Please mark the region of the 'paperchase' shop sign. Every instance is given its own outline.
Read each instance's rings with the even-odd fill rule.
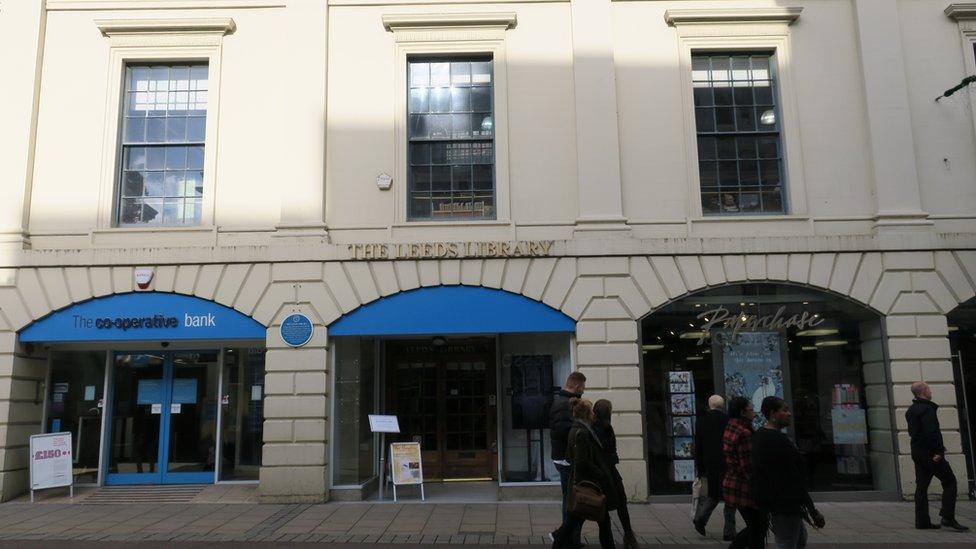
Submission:
[[[554,241],[520,241],[435,242],[387,244],[383,243],[367,244],[348,244],[348,250],[354,260],[381,259],[443,259],[476,258],[543,257],[550,255]]]
[[[159,340],[265,339],[265,328],[249,317],[217,303],[192,296],[153,292],[114,295],[83,302],[54,313],[34,323],[20,332],[21,342],[61,342],[76,341]]]

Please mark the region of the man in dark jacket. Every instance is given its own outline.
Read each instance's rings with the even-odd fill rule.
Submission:
[[[905,416],[911,441],[911,452],[916,474],[915,511],[915,526],[919,529],[931,529],[940,527],[930,521],[928,505],[928,489],[933,476],[939,479],[943,487],[941,515],[941,525],[961,532],[969,530],[955,520],[955,509],[957,494],[957,483],[954,473],[945,458],[945,449],[937,415],[938,405],[933,402],[931,389],[925,382],[919,381],[912,385],[911,390],[915,397]]]
[[[705,480],[707,487],[705,496],[699,498],[693,521],[696,531],[705,537],[706,533],[705,527],[713,511],[723,499],[722,494],[722,484],[726,469],[723,448],[723,435],[729,419],[725,412],[725,401],[720,395],[712,395],[708,400],[708,410],[698,419],[695,429],[695,463],[697,475]],[[723,539],[730,542],[735,535],[735,508],[726,504],[724,508],[724,522]]]
[[[580,372],[572,372],[568,377],[563,387],[556,395],[550,408],[549,417],[551,448],[551,458],[559,474],[562,491],[562,510],[564,522],[568,522],[568,514],[567,505],[569,490],[570,464],[567,458],[567,447],[569,432],[573,424],[573,420],[570,408],[570,398],[581,398],[585,388],[586,377]]]
[[[769,512],[769,528],[774,534],[776,546],[780,548],[802,548],[806,546],[807,536],[803,518],[808,517],[818,529],[826,525],[823,515],[816,509],[806,488],[803,461],[798,449],[782,430],[791,424],[792,416],[789,406],[781,397],[769,396],[764,399],[761,405],[761,411],[767,423],[752,436],[752,471],[753,493],[761,510]]]

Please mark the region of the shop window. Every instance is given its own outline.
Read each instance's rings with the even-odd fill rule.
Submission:
[[[968,480],[968,489],[971,499],[976,498],[976,442],[974,438],[976,423],[976,299],[972,299],[947,314],[948,330],[954,378],[954,383],[959,420],[960,441],[965,457]]]
[[[489,220],[496,218],[496,202],[494,168],[495,159],[494,138],[495,133],[493,95],[494,83],[492,58],[483,56],[448,58],[412,57],[408,60],[408,219],[412,221]]]
[[[716,54],[694,53],[692,57],[692,82],[696,122],[702,209],[704,215],[781,214],[786,212],[785,186],[774,58],[771,53]]]
[[[118,226],[197,226],[201,224],[204,189],[204,148],[206,129],[208,82],[208,65],[204,63],[187,64],[130,64],[125,67],[122,113],[117,218]]]
[[[500,336],[501,364],[500,416],[502,441],[501,482],[557,482],[559,477],[550,455],[551,444],[548,411],[554,394],[572,371],[569,336],[564,334],[507,334]]]
[[[809,489],[819,491],[896,490],[895,462],[888,430],[889,408],[870,409],[867,400],[868,389],[887,391],[883,380],[865,381],[864,366],[868,363],[883,363],[880,315],[842,298],[794,286],[771,284],[749,284],[718,288],[684,298],[653,313],[642,321],[642,349],[645,383],[650,485],[651,494],[690,493],[694,475],[694,436],[698,417],[706,411],[709,395],[750,397],[757,412],[765,396],[785,397],[793,411],[794,421],[788,432],[804,456]],[[870,417],[884,418],[883,425],[869,426]],[[879,443],[874,437],[889,437]]]
[[[220,480],[258,480],[260,467],[262,462],[265,349],[224,349],[221,401],[221,415]]]
[[[51,359],[50,381],[46,419],[46,433],[71,432],[73,447],[73,474],[75,483],[96,483],[98,478],[99,453],[102,416],[105,402],[103,396],[105,377],[106,355],[104,351],[80,351],[76,352],[53,352]]]
[[[369,425],[368,415],[376,413],[377,382],[376,377],[376,340],[354,337],[336,337],[335,342],[335,391],[333,444],[334,460],[334,486],[361,485],[376,475],[376,444]]]

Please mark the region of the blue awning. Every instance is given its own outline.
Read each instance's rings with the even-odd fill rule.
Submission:
[[[252,318],[226,306],[196,297],[178,294],[157,292],[139,292],[113,295],[94,299],[67,307],[34,322],[19,332],[19,341],[42,343],[104,341],[165,341],[188,340],[266,339],[266,328]]]
[[[385,297],[361,307],[338,319],[328,327],[329,336],[432,335],[457,334],[575,332],[575,322],[567,315],[546,305],[523,296],[500,290],[467,286],[438,286],[417,289]]]

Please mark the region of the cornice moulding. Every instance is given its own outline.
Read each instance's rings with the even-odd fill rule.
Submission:
[[[953,3],[946,7],[944,11],[945,15],[952,19],[957,21],[964,20],[971,20],[976,19],[976,2],[970,2],[968,3]]]
[[[164,19],[100,19],[95,21],[96,25],[104,36],[109,37],[121,35],[142,34],[232,34],[236,29],[236,24],[232,18],[168,18]]]
[[[670,26],[674,26],[690,24],[717,24],[740,23],[781,23],[789,25],[795,22],[803,11],[803,7],[787,7],[785,8],[727,8],[705,9],[675,9],[667,10],[664,16],[666,23]]]
[[[496,13],[481,13],[401,14],[383,15],[382,20],[384,28],[388,31],[415,29],[441,28],[478,27],[500,27],[506,29],[514,28],[518,22],[515,12],[498,12]]]
[[[118,10],[153,10],[176,9],[206,9],[229,8],[276,8],[285,7],[286,3],[282,0],[141,0],[46,0],[46,8],[50,11]]]

